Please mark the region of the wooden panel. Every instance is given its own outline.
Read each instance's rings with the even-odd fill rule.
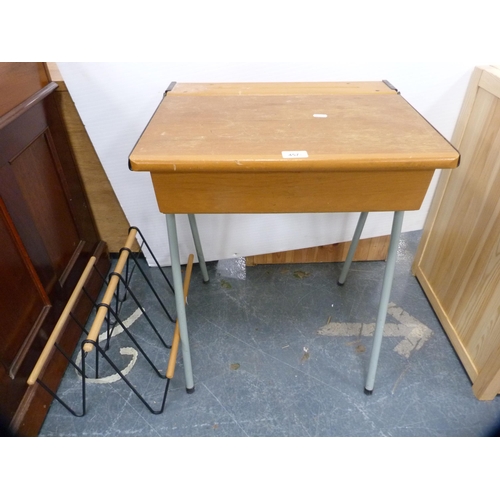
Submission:
[[[414,264],[413,270],[421,283],[474,384],[474,392],[479,399],[492,399],[500,390],[500,366],[495,357],[500,350],[500,224],[500,98],[490,90],[500,90],[500,72],[486,68],[478,68],[473,75],[458,123],[454,139],[462,154],[461,167],[440,180]]]
[[[163,213],[287,213],[416,210],[420,208],[432,176],[433,171],[418,171],[368,172],[319,172],[314,175],[300,172],[268,173],[199,173],[187,174],[153,173],[152,178],[159,209]]]
[[[245,264],[249,266],[261,264],[288,264],[301,263],[324,262],[342,262],[346,259],[350,244],[350,242],[345,242],[328,245],[325,245],[303,249],[286,251],[247,257]],[[354,256],[354,261],[380,261],[386,259],[390,236],[381,236],[383,237],[369,238],[360,240]]]
[[[131,169],[155,172],[231,172],[254,171],[305,172],[343,170],[383,170],[454,168],[458,163],[458,152],[398,94],[363,95],[208,96],[179,96],[168,92],[130,156]],[[290,159],[282,156],[282,151],[307,151],[307,157]],[[316,118],[316,114],[324,114],[326,118]]]
[[[71,195],[63,175],[59,159],[54,149],[49,130],[45,128],[39,136],[32,138],[33,132],[38,132],[38,126],[34,129],[26,128],[23,136],[30,142],[19,151],[13,151],[14,155],[7,163],[0,167],[0,193],[10,213],[22,241],[45,288],[50,291],[58,280],[64,281],[63,277],[67,266],[80,243],[80,237],[68,201]],[[14,128],[13,134],[17,132],[18,127],[13,125],[4,130],[5,138],[2,142],[7,141],[12,134],[9,129]],[[31,112],[26,113],[27,118],[40,115],[35,107]]]
[[[76,162],[94,219],[101,239],[106,241],[110,252],[119,252],[122,247],[124,235],[128,232],[129,224],[120,205],[86,130],[56,63],[48,63],[50,79],[58,84],[55,98],[68,135],[69,143]],[[136,241],[132,250],[138,251],[139,247]]]
[[[44,319],[49,305],[49,300],[18,237],[5,206],[0,197],[0,240],[2,244],[2,258],[0,262],[0,281],[2,285],[0,289],[0,316],[2,320],[2,335],[0,345],[0,363],[8,370],[10,378],[14,378],[19,362],[36,332],[32,327]],[[0,400],[5,402],[7,398],[0,396]],[[11,311],[18,311],[14,316]]]
[[[268,95],[308,95],[371,94],[375,93],[386,94],[396,94],[397,90],[382,81],[377,81],[373,82],[282,82],[222,83],[173,83],[169,88],[172,94],[189,96],[198,95]]]
[[[48,77],[42,63],[23,63],[9,62],[0,64],[0,117],[11,111],[17,106],[48,84]]]
[[[20,236],[26,247],[33,263],[41,275],[48,266],[54,270],[54,277],[61,279],[68,263],[81,241],[68,204],[69,193],[60,174],[60,168],[49,147],[49,137],[47,132],[36,139],[6,167],[2,169],[0,178],[2,182],[1,194],[12,215]],[[48,290],[53,284],[44,283]]]

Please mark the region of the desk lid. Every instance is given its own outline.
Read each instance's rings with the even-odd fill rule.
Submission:
[[[338,82],[334,83],[231,83],[225,84],[179,83],[170,87],[129,158],[130,169],[156,172],[181,171],[278,171],[323,170],[418,169],[455,168],[459,161],[459,152],[386,82]]]

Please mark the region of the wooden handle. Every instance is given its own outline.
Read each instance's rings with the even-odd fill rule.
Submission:
[[[50,335],[48,340],[33,369],[27,381],[27,385],[33,385],[39,377],[41,371],[45,365],[51,351],[58,339],[69,318],[69,316],[92,269],[96,260],[96,257],[92,256],[84,270],[55,326]]]
[[[88,333],[87,340],[96,342],[101,328],[107,314],[107,312],[112,300],[118,284],[120,280],[119,276],[113,275],[110,280],[101,303],[102,305],[98,309],[93,323]],[[120,254],[118,261],[113,272],[121,276],[121,274],[129,256],[129,252],[123,251]],[[134,227],[130,231],[127,239],[124,248],[130,250],[134,242],[137,231]],[[92,343],[87,343],[83,345],[84,352],[91,352],[94,347]]]
[[[172,344],[166,375],[167,379],[172,379],[174,375],[177,355],[180,341],[179,323],[177,319],[175,327]],[[189,289],[194,258],[194,254],[190,254],[188,258],[188,262],[186,268],[186,272],[183,286],[184,300],[186,302]]]

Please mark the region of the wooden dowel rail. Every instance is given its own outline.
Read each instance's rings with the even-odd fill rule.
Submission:
[[[89,261],[75,287],[66,305],[49,337],[49,338],[32,371],[26,383],[31,386],[36,382],[47,361],[49,355],[60,336],[62,331],[66,325],[72,310],[91,272],[96,261],[96,257],[92,256]]]
[[[83,349],[86,352],[92,352],[94,345],[90,342],[96,342],[101,328],[112,300],[120,279],[117,275],[121,275],[121,274],[129,256],[129,252],[121,251],[118,261],[113,272],[113,276],[111,277],[100,306],[97,311],[96,316],[89,331],[87,338],[88,342],[84,344]],[[131,251],[137,232],[136,228],[132,228],[130,231],[125,244],[122,250],[127,249]]]
[[[167,379],[172,379],[174,375],[177,356],[180,340],[179,323],[177,319],[175,326],[171,350],[168,363],[166,375]],[[191,277],[194,258],[194,254],[190,254],[188,259],[183,287],[184,302],[186,302],[188,294]]]
[[[86,353],[92,351],[95,347],[110,364],[122,379],[153,414],[159,414],[163,412],[170,382],[174,375],[176,361],[180,339],[180,332],[179,325],[177,322],[174,334],[173,344],[168,363],[166,376],[168,380],[165,387],[162,406],[159,410],[154,410],[125,376],[123,372],[118,368],[114,364],[97,342],[98,336],[104,321],[107,317],[112,302],[118,289],[119,282],[124,279],[123,272],[132,251],[132,247],[136,241],[136,237],[139,232],[138,228],[131,227],[124,246],[121,249],[114,271],[110,274],[102,299],[98,304],[93,303],[97,308],[96,315],[88,332],[82,327],[87,334],[81,349]],[[96,263],[96,257],[91,257],[63,311],[27,381],[30,386],[37,382],[75,416],[82,416],[86,414],[85,363],[82,363],[82,370],[78,370],[82,377],[82,410],[80,414],[70,407],[45,384],[40,375],[48,361],[51,352],[71,316],[73,310]],[[188,259],[183,286],[183,294],[184,304],[186,303],[191,278],[194,259],[194,255],[190,254]],[[155,373],[161,377],[161,373],[129,332],[127,332],[139,350],[153,368]],[[148,318],[151,325],[164,344],[168,348],[155,327]],[[151,284],[146,278],[156,297],[158,297]],[[127,291],[133,295],[126,282]],[[134,297],[139,307],[145,312]],[[71,363],[78,369],[77,364]],[[128,276],[128,266],[126,272]]]

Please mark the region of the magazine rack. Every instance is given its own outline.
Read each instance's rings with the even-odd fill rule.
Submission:
[[[96,257],[91,257],[47,342],[27,381],[28,385],[39,384],[74,416],[84,416],[86,412],[86,384],[89,379],[86,373],[86,357],[95,349],[95,378],[99,379],[99,359],[103,358],[147,408],[152,414],[159,414],[163,412],[171,379],[173,379],[180,338],[178,322],[173,319],[154,286],[138,262],[138,254],[142,252],[143,245],[147,248],[158,267],[159,272],[169,288],[173,291],[171,284],[139,229],[131,226],[124,246],[120,251],[116,265],[107,278],[101,275],[105,286],[102,298],[98,303],[94,302],[95,316],[88,330],[80,324],[73,314],[73,309],[84,294],[91,300],[85,288],[89,276],[95,265]],[[159,377],[166,379],[161,405],[155,410],[146,400],[107,353],[114,329],[118,324],[123,331]],[[57,349],[80,374],[82,383],[81,393],[82,397],[81,412],[77,411],[59,397],[43,380],[43,373],[53,349]],[[166,371],[159,369],[147,354],[137,338],[121,317],[122,305],[129,295],[140,310],[150,328],[165,349],[170,350],[168,365]],[[171,345],[167,344],[144,305],[144,301],[140,302],[131,283],[133,274],[136,269],[141,273],[148,288],[157,300],[169,321],[176,323]],[[81,366],[59,347],[58,340],[66,324],[70,320],[75,321],[81,329],[84,336],[80,349],[81,357]],[[194,256],[190,255],[186,267],[184,283],[184,299],[186,302],[193,266]],[[100,347],[98,337],[104,323],[106,327],[105,345]],[[131,248],[137,236],[141,238],[140,252],[133,252]]]

